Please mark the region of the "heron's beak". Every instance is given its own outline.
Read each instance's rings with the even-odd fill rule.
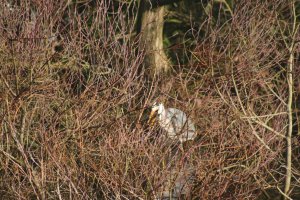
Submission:
[[[154,111],[152,110],[149,116],[148,123],[150,126],[151,127],[153,127],[155,123],[157,114],[157,110]]]

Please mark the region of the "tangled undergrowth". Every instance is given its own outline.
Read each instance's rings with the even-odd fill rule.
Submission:
[[[282,47],[282,41],[277,33],[280,28],[276,14],[281,4],[256,3],[245,1],[238,6],[232,20],[216,26],[203,36],[199,30],[187,64],[179,64],[166,75],[149,78],[149,69],[143,69],[144,51],[138,44],[140,35],[134,35],[134,13],[137,5],[116,4],[112,1],[101,1],[92,6],[84,6],[79,4],[50,0],[47,4],[36,1],[30,1],[10,9],[4,3],[0,9],[3,14],[0,18],[1,33],[0,40],[0,121],[1,125],[0,162],[0,196],[6,199],[154,199],[186,171],[190,179],[186,181],[189,194],[182,197],[196,199],[255,199],[262,194],[269,196],[268,191],[283,188],[285,165],[284,150],[285,146],[287,86],[284,70],[289,52]],[[174,151],[178,144],[167,138],[157,125],[153,129],[147,125],[147,114],[152,103],[157,100],[165,103],[167,107],[175,107],[185,111],[196,124],[198,137],[194,141],[184,144],[184,152]],[[208,20],[203,23],[208,26],[212,23]]]

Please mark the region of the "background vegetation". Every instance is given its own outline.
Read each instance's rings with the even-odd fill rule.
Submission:
[[[299,199],[300,174],[299,161],[299,121],[300,89],[299,42],[300,2],[293,0],[240,0],[212,0],[152,1],[147,9],[140,9],[148,1],[120,0],[32,0],[16,1],[2,0],[0,8],[0,196],[4,199],[156,199],[183,179],[185,183],[181,199],[273,199],[278,198]],[[164,133],[158,126],[151,128],[146,124],[150,107],[154,101],[164,102],[167,107],[175,107],[185,111],[196,124],[198,137],[184,145],[184,152],[177,151],[177,143],[165,137]],[[145,36],[146,31],[142,18],[146,12],[164,8],[163,23],[157,25],[163,28],[163,52],[167,55],[164,71],[158,71],[156,64],[149,66],[150,55]]]

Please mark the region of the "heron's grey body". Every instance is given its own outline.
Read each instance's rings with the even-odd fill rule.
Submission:
[[[155,121],[151,120],[156,117],[153,116],[158,116],[158,121],[161,127],[166,131],[169,138],[174,139],[178,139],[180,142],[183,150],[183,145],[182,143],[188,140],[193,140],[196,136],[196,131],[195,126],[191,120],[187,116],[184,112],[178,109],[174,108],[165,108],[163,104],[158,104],[154,103],[149,119],[150,125]],[[184,166],[180,172],[171,170],[170,178],[164,185],[164,189],[160,197],[154,199],[178,199],[182,195],[189,195],[189,191],[190,187],[189,184],[191,181],[192,176],[194,170],[193,166],[186,162]],[[178,158],[171,156],[174,159],[178,159]],[[157,112],[157,115],[154,114]]]
[[[161,127],[165,130],[170,138],[175,139],[177,138],[181,143],[186,141],[189,140],[193,140],[196,136],[196,130],[194,125],[190,119],[188,119],[187,115],[182,111],[178,109],[174,108],[166,108],[161,104],[159,104],[158,107],[159,123]]]

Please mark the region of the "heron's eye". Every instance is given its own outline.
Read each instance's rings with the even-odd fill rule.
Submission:
[[[152,108],[157,107],[157,103],[155,101],[152,106]]]

